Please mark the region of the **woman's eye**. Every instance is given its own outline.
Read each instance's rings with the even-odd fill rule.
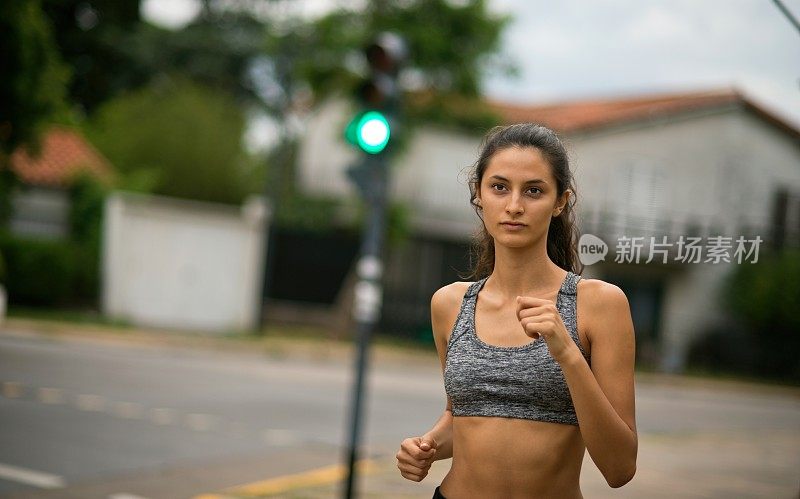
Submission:
[[[541,194],[543,192],[537,187],[533,187],[529,189],[528,188],[528,192],[535,195]]]
[[[492,184],[491,187],[495,190],[504,190],[505,188],[505,186],[501,184]]]

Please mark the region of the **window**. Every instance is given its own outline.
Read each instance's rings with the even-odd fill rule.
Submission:
[[[27,188],[16,191],[12,197],[12,212],[9,223],[10,232],[21,235],[42,237],[52,239],[66,238],[69,232],[69,196],[67,192],[55,189],[37,188]]]

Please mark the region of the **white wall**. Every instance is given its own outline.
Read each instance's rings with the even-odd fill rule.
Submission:
[[[143,326],[221,332],[248,330],[256,327],[263,271],[263,235],[268,216],[264,201],[254,198],[240,208],[229,206],[118,192],[107,198],[105,213],[103,260],[103,309],[105,314]]]

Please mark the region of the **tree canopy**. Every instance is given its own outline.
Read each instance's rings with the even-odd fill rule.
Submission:
[[[42,10],[40,2],[34,0],[28,1],[12,0],[0,4],[0,45],[3,55],[0,59],[0,153],[0,168],[5,166],[5,158],[21,144],[35,145],[43,125],[64,114],[66,86],[70,73],[68,65],[64,64],[54,41],[50,24]]]
[[[334,93],[345,93],[351,90],[366,69],[361,53],[362,48],[379,31],[394,31],[405,37],[409,45],[410,59],[405,81],[408,90],[426,97],[410,101],[426,107],[440,100],[467,99],[476,104],[481,94],[483,78],[490,72],[514,73],[514,66],[499,53],[501,33],[509,21],[508,17],[490,13],[484,0],[453,2],[445,0],[386,0],[368,3],[360,8],[337,8],[314,18],[302,15],[290,7],[300,2],[230,0],[207,0],[200,17],[178,32],[153,32],[150,45],[158,45],[159,61],[154,66],[176,68],[213,86],[254,98],[275,119],[281,120],[288,111],[306,108]],[[437,121],[438,113],[411,114],[423,117],[422,121]],[[450,106],[456,114],[461,106]]]
[[[68,86],[69,101],[82,114],[90,114],[102,103],[125,91],[141,86],[149,79],[150,71],[132,50],[136,45],[137,31],[141,25],[139,1],[95,0],[42,0],[42,8],[53,27],[54,38],[61,56],[71,69],[71,76]]]
[[[124,177],[148,175],[147,188],[158,194],[225,203],[238,203],[248,191],[252,192],[253,186],[247,186],[248,168],[252,163],[243,151],[242,139],[245,122],[243,113],[230,96],[182,78],[166,78],[151,85],[108,102],[100,108],[90,122],[89,131],[93,142],[112,162]]]
[[[139,3],[108,0],[40,0],[4,2],[0,15],[0,36],[11,57],[3,59],[3,73],[13,76],[0,84],[3,100],[0,134],[6,154],[18,144],[35,140],[35,125],[52,122],[55,113],[68,107],[82,111],[72,116],[79,122],[84,119],[94,140],[128,179],[150,177],[158,192],[228,202],[241,196],[241,178],[224,178],[245,155],[236,134],[244,132],[245,116],[254,111],[269,115],[279,130],[276,142],[284,148],[295,139],[288,124],[294,118],[308,116],[308,111],[331,94],[347,95],[366,69],[360,50],[377,31],[392,30],[407,38],[410,49],[410,63],[405,75],[409,125],[419,122],[461,123],[484,119],[487,115],[480,102],[481,82],[488,71],[507,71],[510,67],[498,54],[500,35],[509,18],[490,13],[484,0],[454,2],[445,0],[382,0],[353,7],[340,7],[312,16],[302,12],[303,2],[283,0],[203,0],[200,14],[182,29],[170,30],[151,25],[140,18]],[[292,154],[271,154],[270,162],[291,161]],[[216,136],[197,141],[211,128]],[[166,167],[156,181],[151,173]]]

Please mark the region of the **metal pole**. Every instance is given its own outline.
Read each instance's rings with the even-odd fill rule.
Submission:
[[[348,474],[344,497],[350,499],[354,498],[357,473],[355,466],[358,460],[362,413],[364,402],[364,381],[367,372],[370,336],[380,314],[382,290],[381,286],[382,272],[381,254],[385,230],[385,219],[388,177],[386,159],[380,154],[366,159],[369,170],[369,189],[365,189],[369,210],[362,237],[361,253],[357,268],[359,279],[355,288],[354,311],[357,327],[357,352],[355,368],[356,373],[351,396],[351,421],[349,447],[346,458],[348,465]]]
[[[265,226],[263,228],[264,238],[261,249],[264,261],[263,281],[261,285],[261,298],[258,311],[258,334],[264,334],[264,329],[267,314],[266,310],[275,267],[275,247],[278,219],[278,214],[283,196],[283,171],[289,158],[289,149],[288,136],[285,130],[286,124],[281,124],[280,141],[277,146],[278,150],[270,159],[267,169],[267,176],[272,169],[272,179],[267,178],[264,182],[264,198],[271,202],[270,216],[264,219]]]
[[[275,59],[276,79],[285,96],[276,103],[266,105],[267,109],[274,107],[274,112],[279,118],[279,140],[276,151],[268,160],[267,171],[265,177],[264,196],[272,202],[271,217],[263,239],[262,254],[265,259],[258,320],[258,335],[265,335],[265,325],[268,314],[267,308],[275,266],[275,246],[277,238],[278,215],[283,199],[284,182],[286,174],[287,163],[294,160],[292,156],[292,135],[288,124],[294,87],[291,71],[296,55],[296,44],[285,35],[279,38]],[[279,5],[277,18],[283,18],[287,11],[287,5],[282,10]],[[271,179],[269,168],[274,172]]]

